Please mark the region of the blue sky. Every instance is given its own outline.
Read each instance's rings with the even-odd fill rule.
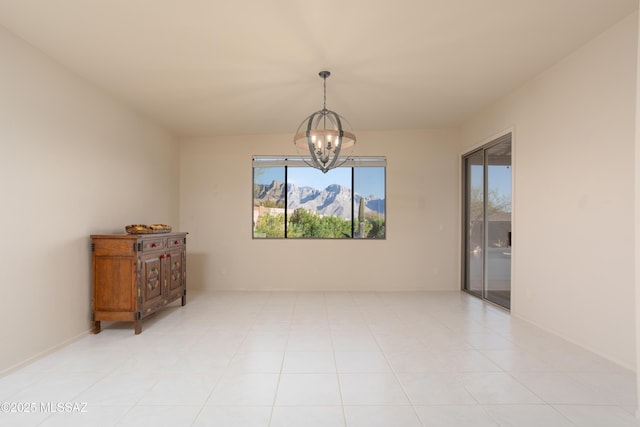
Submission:
[[[324,174],[319,170],[309,167],[289,167],[288,172],[288,182],[301,187],[306,186],[323,189],[332,184],[338,184],[347,187],[351,187],[351,167],[341,167],[333,169]],[[360,194],[366,196],[373,195],[379,198],[385,198],[385,191],[384,186],[385,180],[383,167],[362,167],[356,168],[355,181],[355,191]],[[268,167],[266,168],[258,168],[263,172],[255,178],[257,183],[264,184],[270,184],[273,180],[284,181],[284,167]]]
[[[499,196],[507,197],[510,198],[512,191],[512,183],[511,168],[510,166],[496,165],[490,165],[488,168],[488,174],[490,189],[496,191]],[[473,165],[471,175],[472,180],[471,184],[478,187],[482,186],[482,175],[483,165]]]

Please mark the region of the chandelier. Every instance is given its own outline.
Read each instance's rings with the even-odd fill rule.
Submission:
[[[298,128],[294,137],[294,145],[306,164],[320,170],[324,173],[345,163],[353,150],[356,140],[354,133],[350,130],[343,130],[343,123],[350,127],[348,121],[335,112],[326,108],[326,80],[330,75],[330,71],[322,71],[318,74],[324,81],[324,100],[323,109],[315,112],[306,118]]]

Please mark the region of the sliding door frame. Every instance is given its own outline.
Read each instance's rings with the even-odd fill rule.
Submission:
[[[486,140],[461,155],[461,187],[461,210],[460,264],[461,280],[460,287],[462,291],[507,310],[511,309],[511,303],[506,307],[487,298],[488,265],[487,244],[487,238],[489,231],[489,222],[487,213],[489,184],[488,174],[487,153],[489,149],[509,140],[511,145],[511,157],[510,161],[511,169],[511,230],[513,230],[514,216],[514,174],[514,131],[510,129]],[[480,294],[468,287],[469,261],[468,241],[469,237],[468,230],[468,195],[471,187],[467,168],[467,160],[478,153],[482,153],[483,164],[482,171],[483,223],[482,240],[482,288]],[[510,301],[513,301],[513,257],[512,255],[510,274]],[[512,241],[509,245],[512,249]]]

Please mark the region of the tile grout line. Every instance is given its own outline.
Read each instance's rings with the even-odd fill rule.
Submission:
[[[271,426],[273,420],[273,416],[275,411],[277,399],[283,372],[285,358],[286,358],[289,341],[291,334],[294,313],[297,302],[298,296],[296,292],[296,300],[289,316],[288,328],[287,339],[280,364],[280,369],[278,375],[278,381],[277,381],[270,414],[269,417],[268,426]]]
[[[331,346],[336,378],[337,379],[338,391],[340,398],[341,410],[343,421],[345,427],[348,425],[347,422],[346,414],[343,395],[342,390],[342,385],[340,375],[338,371],[338,367],[334,342],[333,331],[330,326],[329,320],[328,309],[326,303],[326,295],[327,294],[323,293],[325,304],[325,312],[329,329],[329,334]]]

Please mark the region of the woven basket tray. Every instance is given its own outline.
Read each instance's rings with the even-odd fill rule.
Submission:
[[[153,234],[168,233],[172,231],[172,227],[168,225],[162,224],[142,225],[144,224],[133,224],[125,226],[125,231],[129,234]]]

